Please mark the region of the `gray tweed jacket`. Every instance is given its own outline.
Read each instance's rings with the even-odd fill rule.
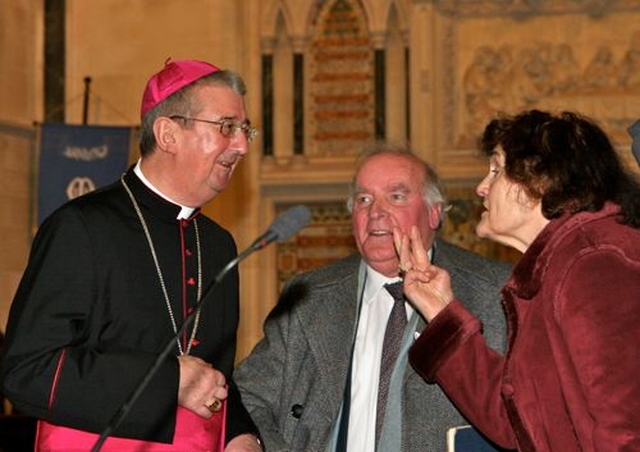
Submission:
[[[244,403],[258,427],[268,452],[323,452],[327,446],[340,410],[349,362],[357,305],[358,270],[361,258],[354,255],[291,279],[282,293],[278,303],[264,323],[264,337],[235,371],[234,378],[240,390]],[[506,324],[498,293],[509,274],[510,266],[489,260],[440,240],[436,244],[434,263],[449,270],[454,292],[483,323],[485,336],[490,346],[503,353],[506,343]],[[426,384],[407,363],[404,377],[402,401],[403,417],[402,450],[412,452],[444,452],[446,448],[446,431],[451,427],[468,423],[446,397],[437,385]],[[421,319],[416,330],[421,331],[426,324]]]

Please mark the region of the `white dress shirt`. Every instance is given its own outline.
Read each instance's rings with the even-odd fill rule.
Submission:
[[[383,286],[387,283],[400,280],[398,278],[390,279],[367,266],[366,284],[364,290],[354,349],[351,379],[351,394],[347,450],[351,452],[375,452],[375,436],[376,412],[381,356],[386,325],[394,302],[392,297]],[[410,317],[414,309],[406,302],[407,317]]]

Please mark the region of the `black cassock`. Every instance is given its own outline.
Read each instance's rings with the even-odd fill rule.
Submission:
[[[109,186],[68,202],[41,224],[33,244],[28,265],[12,304],[7,330],[2,374],[5,393],[20,412],[58,424],[99,434],[146,373],[174,333],[168,309],[147,239],[138,216],[121,180]],[[227,440],[239,434],[256,431],[232,381],[239,310],[237,270],[233,270],[211,291],[207,290],[218,272],[238,254],[232,235],[198,211],[187,220],[176,220],[181,208],[156,195],[129,169],[124,178],[139,205],[150,232],[178,328],[196,302],[198,286],[196,223],[200,238],[202,289],[206,294],[197,331],[190,354],[202,358],[224,373],[230,383],[227,413]],[[171,442],[174,430],[180,366],[174,356],[169,356],[114,434],[121,436],[153,441]],[[185,349],[188,337],[180,339]]]

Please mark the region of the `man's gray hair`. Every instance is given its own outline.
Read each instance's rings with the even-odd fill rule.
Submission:
[[[444,190],[440,178],[434,168],[428,163],[413,153],[407,144],[382,141],[377,141],[364,148],[358,156],[356,163],[356,170],[349,186],[349,194],[347,200],[347,208],[350,213],[353,213],[353,208],[354,198],[357,188],[357,178],[362,167],[372,158],[379,155],[395,155],[402,156],[414,161],[418,167],[422,169],[424,177],[423,198],[426,205],[431,206],[440,206],[440,226],[443,224],[446,217],[446,213],[449,209],[444,194]]]

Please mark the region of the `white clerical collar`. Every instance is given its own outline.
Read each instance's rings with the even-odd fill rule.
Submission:
[[[166,200],[181,207],[181,210],[178,215],[176,219],[180,220],[184,219],[188,219],[193,213],[196,209],[191,207],[183,206],[169,198],[157,189],[143,174],[141,168],[141,159],[139,159],[136,164],[134,168],[134,172],[148,188],[161,197]]]

